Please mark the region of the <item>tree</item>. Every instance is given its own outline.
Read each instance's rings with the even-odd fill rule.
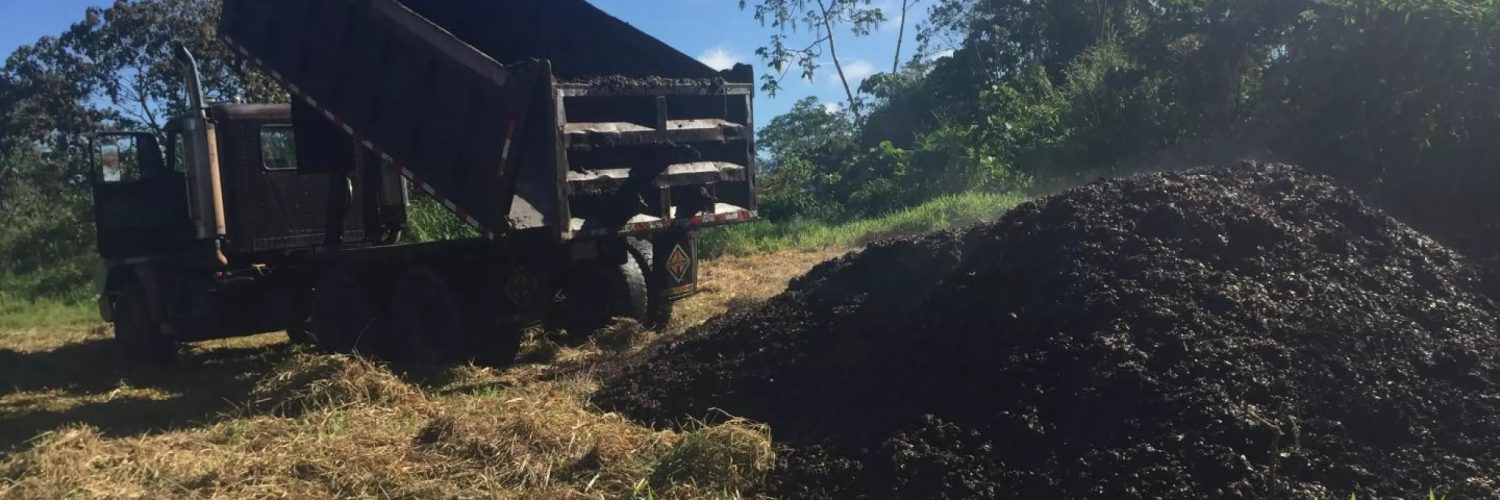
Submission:
[[[771,160],[762,162],[767,171],[760,182],[762,212],[772,219],[814,214],[827,218],[841,218],[841,200],[847,199],[847,193],[839,190],[848,183],[843,178],[849,161],[858,151],[854,141],[855,126],[839,114],[830,113],[819,104],[816,98],[810,97],[798,101],[788,113],[774,118],[759,130],[757,145]]]
[[[773,96],[779,92],[781,81],[792,68],[800,68],[802,77],[811,80],[819,69],[819,60],[826,54],[830,57],[846,95],[849,110],[856,117],[860,116],[861,102],[849,81],[838,53],[837,35],[842,30],[848,30],[856,36],[867,36],[886,19],[881,9],[870,7],[871,0],[756,0],[753,9],[755,19],[773,30],[769,44],[756,50],[757,55],[767,62],[773,71],[762,75],[762,89]],[[793,38],[804,31],[812,36],[812,41],[803,46],[804,39],[794,43]],[[741,9],[751,8],[751,0],[740,0]]]
[[[96,90],[96,97],[106,100],[120,115],[123,123],[160,130],[168,116],[185,108],[183,72],[172,53],[176,45],[184,45],[198,57],[205,92],[211,101],[287,102],[288,97],[274,82],[253,71],[242,71],[234,57],[215,35],[221,6],[219,0],[138,0],[133,2],[118,1],[110,8],[88,8],[83,22],[74,25],[60,37],[61,43],[69,50],[81,55],[91,65],[86,77]]]

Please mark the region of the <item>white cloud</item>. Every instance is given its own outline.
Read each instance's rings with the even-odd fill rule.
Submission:
[[[878,31],[894,35],[900,32],[901,16],[901,6],[899,1],[895,0],[882,0],[876,4],[876,8],[880,9],[885,18],[877,28]]]
[[[861,59],[858,59],[844,66],[845,76],[849,79],[851,83],[859,81],[875,74],[877,70],[874,64],[869,61]]]
[[[837,102],[826,102],[822,103],[822,107],[827,114],[839,114],[842,110],[842,104]]]
[[[722,71],[730,69],[737,63],[742,62],[742,58],[725,47],[717,46],[704,51],[696,59],[713,69]]]
[[[930,62],[945,58],[950,57],[955,53],[955,49],[945,49],[940,51],[930,54],[926,56],[926,60]]]
[[[875,65],[869,61],[862,59],[858,59],[843,64],[843,74],[851,87],[857,87],[861,81],[873,75],[878,71]],[[838,68],[831,65],[819,69],[821,71],[826,72],[829,86],[840,87],[842,83],[839,78]]]

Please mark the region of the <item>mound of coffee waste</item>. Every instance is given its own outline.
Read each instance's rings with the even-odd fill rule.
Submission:
[[[967,231],[885,242],[816,269],[764,304],[721,317],[627,361],[595,396],[596,404],[660,426],[724,412],[768,423],[785,450],[767,493],[785,497],[1038,498],[1274,498],[1425,497],[1430,490],[1454,498],[1500,498],[1500,348],[1497,305],[1478,291],[1477,272],[1461,258],[1322,178],[1285,165],[1243,165],[1102,181],[1020,206],[994,224]]]

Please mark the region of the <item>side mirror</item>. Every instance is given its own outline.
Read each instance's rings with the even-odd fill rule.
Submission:
[[[96,183],[116,183],[129,182],[159,176],[165,172],[165,164],[158,141],[155,135],[149,132],[104,132],[96,135],[92,143],[94,162],[94,177]]]

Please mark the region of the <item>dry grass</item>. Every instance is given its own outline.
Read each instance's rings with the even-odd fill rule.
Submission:
[[[598,383],[589,376],[591,364],[617,352],[637,348],[658,335],[625,322],[573,348],[538,337],[529,348],[529,363],[503,371],[464,365],[422,375],[397,375],[382,365],[355,357],[306,354],[287,347],[279,334],[196,345],[177,366],[141,369],[121,363],[101,330],[78,328],[49,331],[0,332],[0,498],[451,497],[516,498],[727,498],[754,489],[773,462],[770,429],[740,420],[679,430],[654,430],[592,408],[586,399]],[[702,294],[680,305],[674,333],[744,301],[761,300],[780,291],[790,278],[841,252],[836,250],[719,259],[703,265]]]
[[[658,497],[711,497],[752,485],[771,463],[769,434],[751,424],[735,422],[688,432],[656,431],[630,423],[619,416],[591,411],[584,400],[594,384],[586,378],[573,378],[429,399],[410,384],[388,385],[395,375],[374,365],[329,372],[356,378],[331,393],[308,387],[293,394],[325,394],[314,399],[319,405],[294,418],[249,412],[199,428],[115,439],[93,425],[70,425],[44,435],[34,446],[7,459],[0,467],[0,498],[55,498],[63,496],[136,498],[162,496],[201,498],[238,497],[463,497],[612,498],[631,497],[646,483]],[[267,378],[273,381],[301,378],[306,366],[324,366],[311,355],[299,355]]]
[[[844,247],[832,247],[814,250],[798,250],[738,257],[728,256],[706,262],[700,270],[700,292],[698,296],[677,305],[671,331],[675,333],[700,324],[727,311],[736,305],[764,300],[783,291],[790,280],[805,273],[817,264],[840,256],[850,251]]]
[[[278,415],[299,415],[320,410],[336,410],[360,405],[415,406],[427,402],[422,391],[404,382],[393,373],[362,357],[347,355],[315,355],[299,354],[280,364],[272,375],[258,383],[252,391],[252,406],[266,409]]]

